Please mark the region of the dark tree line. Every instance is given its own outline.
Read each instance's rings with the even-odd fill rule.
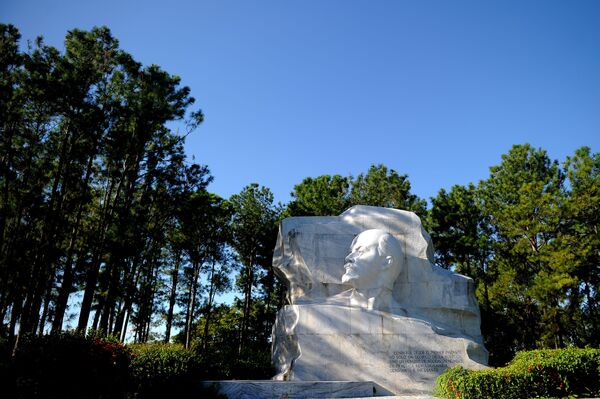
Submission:
[[[477,184],[453,186],[449,191],[441,189],[428,210],[424,201],[411,194],[408,179],[381,165],[371,167],[368,172],[354,179],[338,175],[307,178],[295,186],[288,212],[294,215],[327,215],[338,214],[349,206],[357,204],[384,206],[410,210],[417,213],[432,236],[437,264],[474,278],[477,289],[476,293],[482,313],[482,329],[492,364],[499,365],[511,360],[516,350],[540,348],[558,348],[568,346],[600,346],[599,330],[600,324],[598,288],[600,281],[600,153],[592,153],[590,148],[582,147],[562,163],[550,159],[545,151],[526,144],[515,146],[503,156],[500,164],[491,167],[489,177]]]
[[[598,331],[600,327],[598,287],[600,283],[600,153],[592,153],[590,148],[582,147],[562,163],[550,159],[544,150],[525,145],[515,145],[502,159],[500,165],[490,167],[490,177],[476,185],[454,186],[449,191],[441,190],[432,201],[430,224],[438,263],[474,278],[477,285],[477,296],[482,312],[482,330],[494,362],[498,364],[509,360],[517,349],[600,346]]]
[[[598,346],[598,294],[600,250],[598,223],[600,212],[600,155],[584,147],[560,164],[542,150],[525,145],[514,146],[484,181],[440,191],[430,204],[412,193],[408,177],[379,164],[355,177],[341,175],[310,177],[295,185],[290,203],[279,206],[268,188],[252,183],[227,200],[207,191],[212,178],[207,167],[187,160],[184,149],[185,139],[202,121],[202,112],[193,109],[194,100],[178,78],[153,65],[143,66],[121,49],[107,28],[68,32],[63,53],[40,40],[22,50],[17,28],[0,24],[0,335],[14,343],[19,334],[42,334],[70,328],[89,329],[142,343],[151,340],[177,341],[202,353],[232,376],[241,376],[240,371],[267,364],[272,322],[285,296],[270,267],[278,222],[285,216],[337,215],[352,205],[364,204],[416,211],[433,237],[437,263],[472,277],[476,283],[486,344],[496,365],[510,358],[515,350],[541,347]],[[217,296],[233,291],[239,294],[231,304],[218,304]],[[183,135],[166,127],[174,120],[187,128]]]
[[[401,175],[396,171],[381,165],[372,165],[366,173],[361,173],[357,177],[336,175],[324,175],[314,178],[308,177],[294,187],[294,191],[291,193],[292,199],[287,206],[286,215],[295,216],[323,216],[338,215],[348,208],[355,205],[368,205],[401,209],[413,211],[423,219],[427,214],[427,205],[426,201],[411,193],[411,186],[407,175]]]
[[[251,185],[228,201],[206,190],[212,178],[207,167],[189,161],[184,152],[185,137],[201,123],[204,115],[194,108],[189,88],[180,85],[180,79],[154,65],[143,66],[122,50],[107,28],[70,31],[66,36],[64,53],[44,44],[41,38],[21,51],[20,34],[12,25],[0,25],[0,314],[2,336],[15,343],[17,335],[58,332],[69,327],[84,331],[91,329],[120,338],[143,342],[160,338],[169,343],[175,330],[180,332],[177,337],[186,347],[199,338],[203,352],[214,340],[208,339],[212,325],[220,323],[215,297],[237,286],[242,294],[242,303],[231,307],[243,311],[232,322],[235,344],[229,344],[240,352],[254,340],[264,347],[281,293],[269,267],[280,210],[268,188]],[[166,127],[174,120],[187,129],[182,135]],[[202,316],[203,329],[198,336],[198,322]]]

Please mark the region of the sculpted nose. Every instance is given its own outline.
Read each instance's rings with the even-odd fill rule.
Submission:
[[[354,257],[353,253],[350,253],[350,254],[346,256],[345,261],[347,263],[352,263],[354,261]]]

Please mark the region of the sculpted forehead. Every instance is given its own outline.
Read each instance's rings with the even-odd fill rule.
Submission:
[[[403,258],[403,254],[404,252],[400,243],[394,236],[382,230],[374,229],[367,230],[359,234],[354,240],[352,244],[351,251],[355,251],[359,248],[371,248],[375,246],[378,248],[380,253],[387,255],[391,255],[394,259],[395,263],[399,263]]]
[[[359,234],[354,240],[352,244],[353,248],[360,246],[361,247],[368,247],[373,245],[377,245],[379,238],[383,235],[387,233],[381,230],[371,229],[373,230],[367,230]]]

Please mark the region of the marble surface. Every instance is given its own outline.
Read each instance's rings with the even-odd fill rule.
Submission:
[[[399,274],[393,283],[391,294],[396,304],[412,314],[418,314],[472,337],[476,342],[481,342],[479,309],[474,296],[474,285],[472,279],[443,269],[433,264],[433,244],[417,215],[411,212],[394,209],[366,206],[354,206],[339,216],[323,217],[296,217],[284,219],[280,225],[277,243],[274,251],[273,268],[288,288],[288,304],[323,303],[339,294],[352,288],[350,284],[342,282],[345,271],[346,258],[350,253],[353,240],[364,230],[378,229],[389,233],[399,241],[402,247],[403,257]]]
[[[275,347],[287,348],[287,360],[293,365],[287,369],[286,379],[290,381],[321,381],[345,379],[373,381],[392,394],[428,394],[432,392],[435,380],[446,368],[459,364],[474,369],[483,368],[488,356],[484,347],[468,338],[445,330],[422,319],[376,311],[345,306],[305,304],[301,305],[289,305],[280,310],[274,335]]]
[[[377,396],[377,399],[440,399],[430,395],[418,395],[414,396],[412,395],[408,396],[404,395],[401,396],[396,395],[392,396]],[[372,396],[368,396],[366,397],[360,397],[346,398],[349,399],[369,399],[373,398]],[[330,399],[328,398],[306,398],[309,399]]]
[[[288,381],[284,382],[269,380],[232,380],[230,381],[206,381],[204,385],[210,385],[215,384],[218,388],[219,392],[230,399],[296,399],[319,398],[346,398],[373,397],[375,384],[369,381]]]
[[[286,219],[281,223],[272,265],[288,287],[288,305],[279,311],[273,331],[273,361],[278,374],[273,379],[289,381],[330,380],[371,380],[394,394],[427,394],[432,392],[435,378],[448,367],[459,364],[469,368],[483,368],[488,361],[480,330],[480,314],[474,295],[473,281],[469,278],[440,268],[433,264],[433,243],[415,213],[393,209],[364,206],[354,206],[339,216],[325,217],[298,217]]]
[[[440,399],[430,395],[408,395],[410,396],[403,395],[401,396],[395,395],[391,396],[378,396],[375,398],[380,399]],[[358,397],[346,398],[349,399],[370,399],[374,397],[372,396],[367,396],[365,397]],[[330,399],[328,398],[306,398],[309,399]]]

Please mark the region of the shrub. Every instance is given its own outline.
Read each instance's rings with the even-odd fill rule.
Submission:
[[[13,382],[11,379],[11,374],[12,370],[11,363],[11,348],[8,340],[0,335],[0,387],[8,387],[12,386]]]
[[[129,346],[135,355],[131,363],[132,380],[135,386],[136,398],[142,398],[188,396],[191,392],[195,395],[202,393],[202,398],[218,397],[213,390],[202,386],[202,377],[205,373],[199,359],[192,351],[184,349],[180,344],[137,344]]]
[[[269,351],[250,348],[244,349],[241,354],[234,350],[228,349],[209,351],[203,354],[199,354],[205,367],[202,378],[209,380],[232,379],[269,379],[276,374],[272,365]]]
[[[518,353],[515,357],[506,367],[479,371],[466,370],[459,366],[449,369],[439,377],[436,382],[435,395],[446,398],[459,399],[484,399],[489,398],[524,399],[538,397],[594,396],[600,394],[600,349],[581,349],[572,348],[559,350],[538,350]]]
[[[42,336],[22,336],[10,366],[9,389],[14,390],[14,397],[21,398],[125,398],[129,379],[129,365],[132,354],[125,346],[114,340],[72,333],[62,333]]]

